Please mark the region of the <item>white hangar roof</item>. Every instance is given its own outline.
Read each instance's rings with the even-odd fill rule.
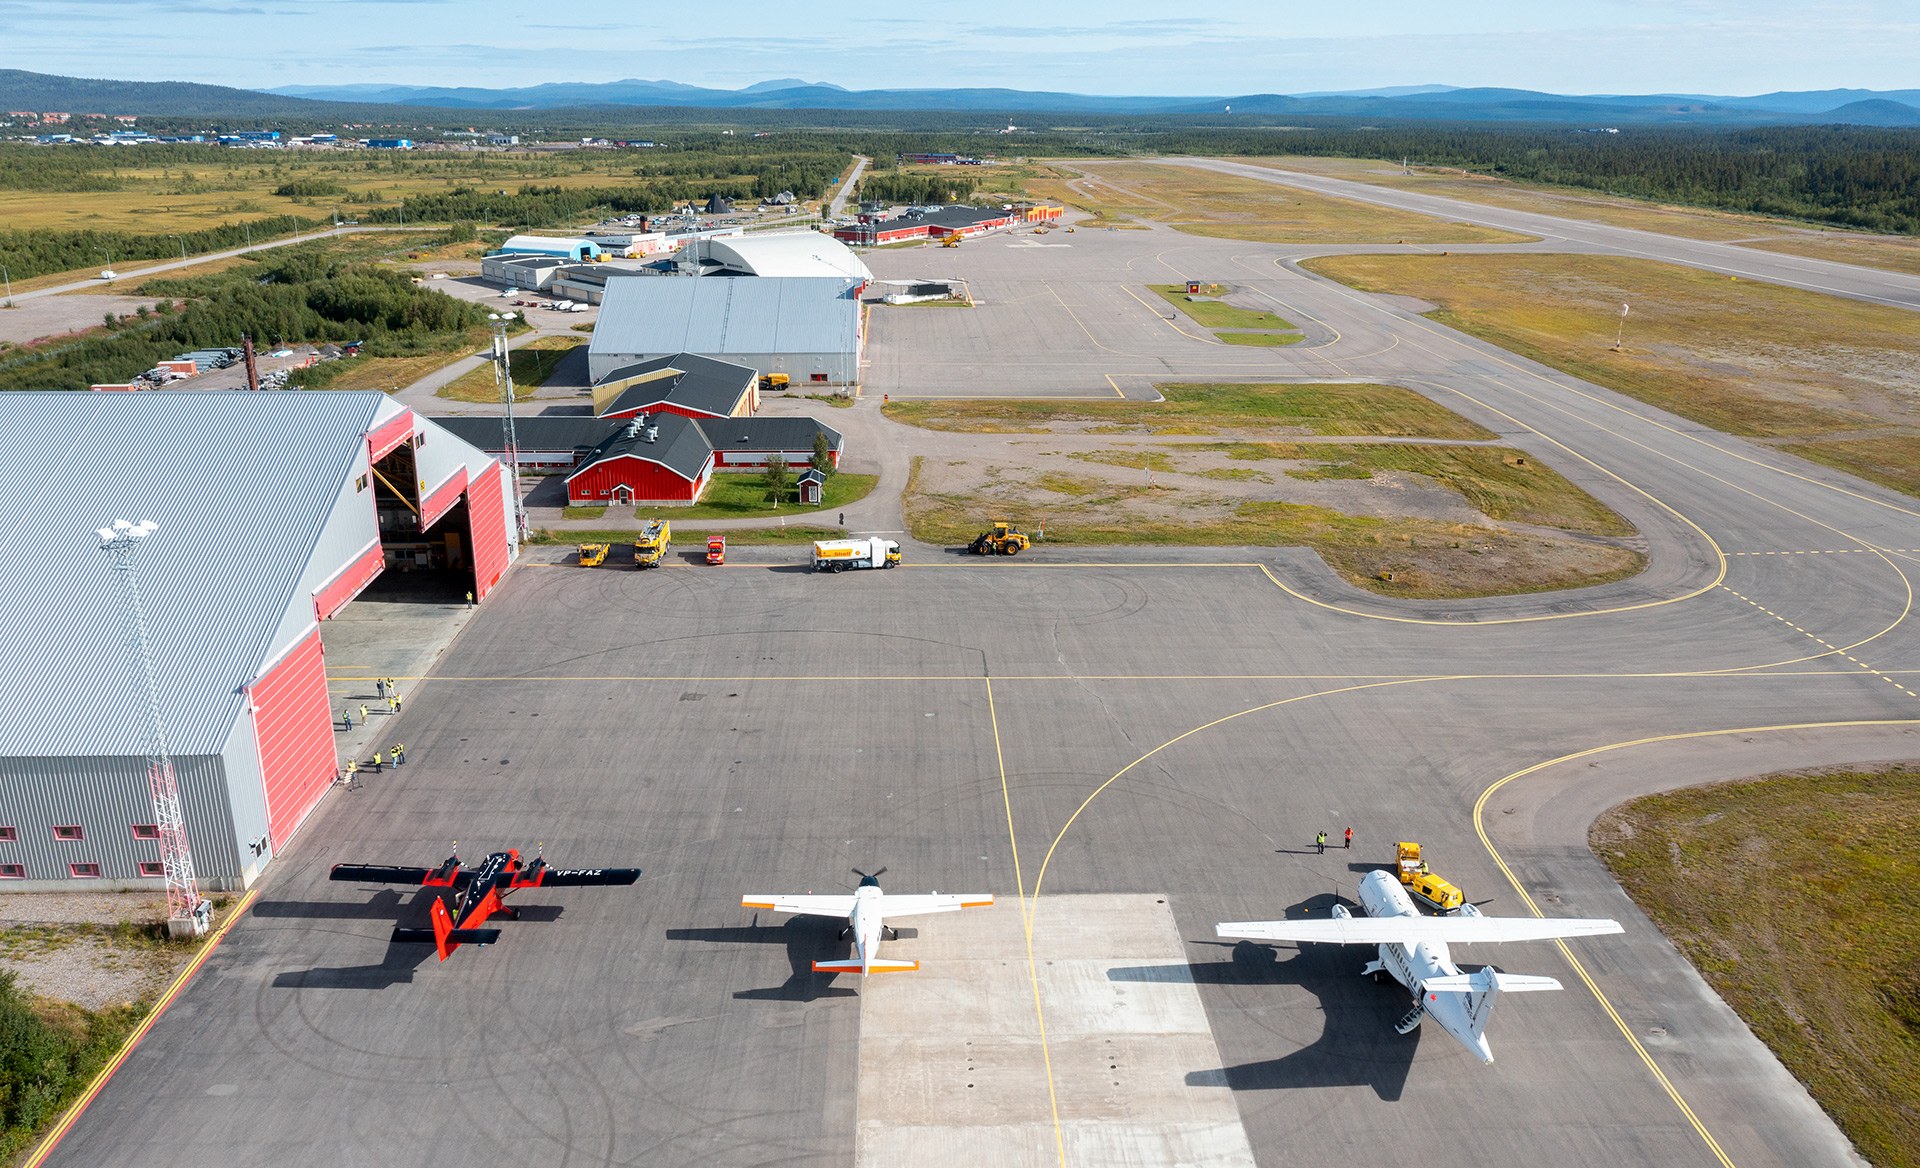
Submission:
[[[13,438],[12,454],[0,466],[0,549],[8,567],[0,581],[0,700],[0,756],[138,755],[145,752],[149,718],[144,686],[136,671],[118,578],[95,530],[118,519],[155,521],[159,529],[133,553],[159,674],[162,715],[174,754],[218,753],[245,702],[244,686],[255,680],[296,601],[303,571],[358,462],[365,462],[367,431],[405,411],[379,392],[13,392],[0,394],[0,428]]]

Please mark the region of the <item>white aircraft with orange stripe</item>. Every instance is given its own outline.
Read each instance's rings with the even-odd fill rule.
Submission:
[[[749,895],[742,898],[743,907],[762,908],[791,914],[845,919],[848,924],[839,936],[853,935],[854,960],[812,962],[813,971],[834,973],[847,972],[869,973],[918,970],[919,962],[880,959],[876,955],[883,934],[891,932],[896,940],[898,933],[884,924],[884,918],[954,911],[993,904],[992,894],[885,894],[876,878],[887,870],[883,867],[870,874],[854,870],[862,879],[852,894]]]

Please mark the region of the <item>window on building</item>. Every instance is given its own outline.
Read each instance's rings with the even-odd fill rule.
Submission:
[[[71,876],[77,878],[98,878],[102,875],[99,863],[71,863],[69,867]]]
[[[81,825],[55,825],[51,828],[54,839],[64,841],[78,841],[84,839],[84,832]]]
[[[10,826],[0,826],[0,842],[12,842],[18,839],[17,828]]]
[[[15,863],[2,863],[0,867],[0,879],[24,879],[26,875],[24,864]]]
[[[366,474],[358,475],[355,481],[357,493],[365,492],[368,488],[370,484],[370,477]]]
[[[423,447],[427,444],[427,435],[424,431],[414,435],[414,444],[416,448]]]
[[[157,861],[143,861],[138,864],[139,875],[143,877],[165,877],[164,863]]]
[[[821,373],[815,373],[810,375],[810,381],[817,383],[824,383],[828,381],[828,375]]]
[[[132,838],[146,840],[158,840],[160,836],[158,825],[154,824],[131,824]]]

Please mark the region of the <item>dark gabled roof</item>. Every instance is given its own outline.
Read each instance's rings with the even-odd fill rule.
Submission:
[[[624,423],[617,419],[605,419],[581,415],[567,416],[550,416],[516,417],[515,432],[521,451],[577,450],[590,449],[605,440]],[[498,416],[445,416],[430,419],[458,437],[482,450],[491,452],[505,450],[505,419]]]
[[[629,456],[657,462],[689,481],[697,480],[708,467],[714,450],[693,420],[677,414],[661,413],[647,416],[643,425],[640,419],[622,420],[617,430],[593,449],[568,477],[569,481],[598,463]],[[658,430],[651,442],[647,437],[648,426]]]
[[[679,373],[637,382],[623,390],[599,411],[604,415],[665,403],[720,416],[730,415],[750,392],[758,372],[748,367],[690,353],[680,353],[618,368],[599,381],[603,385],[673,369]]]
[[[825,433],[831,450],[843,449],[844,440],[839,432],[810,417],[784,417],[720,418],[700,419],[696,421],[715,450],[738,451],[811,450],[816,434]]]
[[[998,207],[975,207],[960,205],[948,205],[937,211],[918,212],[877,226],[882,230],[894,229],[900,226],[915,224],[923,224],[949,229],[970,227],[983,222],[1011,218],[1014,213]]]

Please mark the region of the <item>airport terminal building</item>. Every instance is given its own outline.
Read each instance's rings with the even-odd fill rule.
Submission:
[[[213,890],[248,887],[300,828],[339,774],[323,628],[388,568],[444,572],[445,585],[484,600],[518,552],[507,476],[498,460],[377,392],[151,392],[133,393],[16,392],[0,395],[0,421],[17,445],[0,474],[0,500],[11,520],[10,570],[0,580],[0,688],[11,714],[0,727],[0,890],[66,887],[84,881],[103,887],[161,887],[163,874],[148,784],[148,746],[153,719],[120,582],[96,530],[118,519],[158,524],[133,554],[158,680],[158,701],[199,882]]]

